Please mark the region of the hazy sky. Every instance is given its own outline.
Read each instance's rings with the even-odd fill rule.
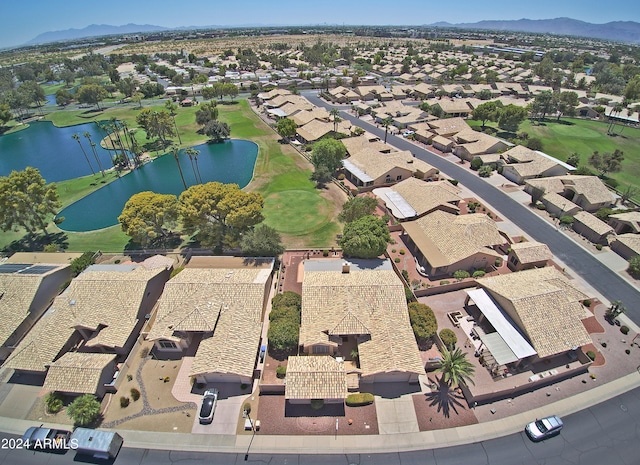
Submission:
[[[167,27],[221,25],[266,24],[281,25],[334,24],[364,24],[417,25],[445,21],[453,23],[478,21],[485,19],[543,19],[567,17],[595,23],[603,23],[620,20],[640,22],[640,0],[539,0],[531,1],[509,0],[459,0],[452,2],[437,0],[405,0],[396,2],[387,0],[223,0],[65,0],[61,1],[43,0],[0,0],[0,47],[23,44],[43,32],[73,28],[81,29],[91,24],[123,25],[128,23],[157,25]]]

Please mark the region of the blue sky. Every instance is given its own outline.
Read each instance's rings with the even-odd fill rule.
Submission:
[[[321,0],[312,2],[307,0],[153,0],[62,0],[0,0],[0,48],[22,44],[43,32],[73,28],[81,29],[91,24],[123,25],[128,23],[149,24],[167,27],[218,25],[267,24],[283,25],[314,24],[428,24],[440,21],[458,22],[473,22],[485,19],[546,19],[564,16],[595,23],[623,20],[640,22],[640,2],[636,0],[540,0],[523,2],[516,0],[459,0],[452,2],[437,0],[407,0],[396,2],[385,0]]]

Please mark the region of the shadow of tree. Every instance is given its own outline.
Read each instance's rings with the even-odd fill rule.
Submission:
[[[447,383],[441,378],[437,380],[437,388],[429,393],[425,394],[425,399],[431,407],[437,407],[438,413],[442,412],[445,417],[449,419],[452,409],[457,415],[459,413],[456,407],[463,409],[465,408],[463,402],[466,402],[463,395],[458,393]]]
[[[50,233],[48,237],[43,234],[28,233],[21,238],[13,241],[2,249],[3,252],[8,253],[23,252],[42,251],[48,245],[53,245],[57,246],[59,250],[66,250],[69,246],[67,233],[62,232],[55,233]]]

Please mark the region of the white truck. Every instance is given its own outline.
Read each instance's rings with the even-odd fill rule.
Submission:
[[[89,455],[95,458],[108,460],[116,457],[123,443],[123,439],[118,433],[109,431],[102,431],[85,428],[76,428],[71,436],[71,441],[78,454],[85,455]]]

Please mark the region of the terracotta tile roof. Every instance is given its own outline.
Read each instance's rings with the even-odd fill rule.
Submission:
[[[635,233],[640,233],[640,212],[638,211],[629,212],[610,215],[610,218],[614,218],[620,223],[624,223],[631,227]]]
[[[305,271],[302,292],[302,319],[300,331],[300,344],[307,346],[315,344],[336,345],[330,338],[329,334],[344,330],[351,334],[357,331],[369,331],[360,335],[358,346],[360,365],[364,377],[377,373],[395,371],[423,374],[424,370],[409,321],[403,286],[396,274],[391,270],[358,270],[347,273],[337,271]]]
[[[370,136],[369,137],[365,134],[360,136],[341,139],[341,141],[345,147],[348,154],[352,155],[365,149],[371,149],[378,152],[387,151],[397,151],[390,146],[385,144],[376,138],[372,140]]]
[[[427,182],[413,177],[404,180],[391,187],[392,190],[400,194],[416,212],[418,216],[430,211],[442,205],[446,205],[450,209],[458,209],[457,205],[462,199],[459,194],[460,190],[447,181],[443,181]]]
[[[423,173],[435,172],[435,168],[423,161],[414,157],[409,151],[401,151],[384,154],[371,148],[366,148],[351,155],[347,160],[360,169],[365,173],[375,180],[384,176],[396,167],[405,169],[413,173],[420,171]]]
[[[565,189],[569,189],[583,196],[590,204],[607,203],[613,203],[615,200],[615,196],[602,182],[597,176],[566,175],[548,178],[533,179],[526,182],[534,187],[544,187],[547,192],[563,193]]]
[[[297,131],[298,135],[308,141],[314,141],[333,131],[334,130],[334,126],[333,122],[327,122],[314,119],[303,126],[299,127]],[[337,132],[348,135],[350,134],[351,125],[348,120],[340,121],[337,126]]]
[[[640,255],[640,234],[630,233],[615,236],[617,241],[618,241],[633,251]]]
[[[546,244],[532,241],[533,242],[525,242],[515,243],[511,245],[511,249],[520,262],[524,264],[545,261],[552,259],[552,253]]]
[[[29,317],[29,311],[43,279],[43,275],[7,274],[0,274],[0,319],[2,323],[0,326],[0,345],[4,345],[10,337],[25,319]]]
[[[43,387],[45,390],[85,394],[95,394],[100,386],[100,381],[103,371],[108,365],[114,361],[116,356],[112,354],[69,352],[53,363],[49,368]]]
[[[477,281],[482,287],[486,288],[501,306],[514,320],[527,335],[538,354],[542,358],[566,351],[574,347],[579,347],[592,342],[581,320],[589,316],[579,301],[588,298],[585,294],[571,284],[565,276],[553,267],[544,267],[497,276],[482,278]]]
[[[435,134],[447,136],[455,134],[462,131],[471,129],[464,119],[459,117],[453,118],[447,118],[427,122]]]
[[[587,227],[592,231],[596,233],[601,236],[606,234],[613,233],[613,228],[608,224],[602,221],[595,216],[590,213],[584,211],[580,211],[574,215],[574,219]]]
[[[74,279],[64,293],[57,297],[50,308],[20,343],[4,365],[16,369],[42,371],[54,360],[77,328],[83,328],[94,334],[86,343],[86,347],[102,346],[109,348],[123,347],[138,321],[140,309],[149,281],[164,270],[161,268],[148,270],[143,267],[137,267],[129,271],[86,271]]]
[[[301,111],[292,116],[291,118],[298,126],[302,126],[315,119],[324,120],[328,121],[330,116],[328,112],[323,108],[315,108],[310,111]]]
[[[231,373],[252,377],[262,326],[262,315],[265,287],[273,268],[263,268],[209,269],[203,268],[186,268],[167,283],[159,303],[156,319],[148,336],[150,340],[168,339],[175,340],[181,337],[176,333],[204,332],[205,336],[198,347],[190,375],[210,373]]]
[[[505,243],[505,239],[500,235],[495,222],[486,215],[480,213],[457,216],[453,214],[437,210],[419,219],[411,222],[403,223],[403,227],[428,261],[432,267],[448,266],[456,263],[477,253],[481,253],[497,257],[501,256],[496,252],[489,247]]]
[[[285,399],[344,399],[347,395],[346,371],[343,363],[339,363],[332,356],[288,356],[286,379]]]

